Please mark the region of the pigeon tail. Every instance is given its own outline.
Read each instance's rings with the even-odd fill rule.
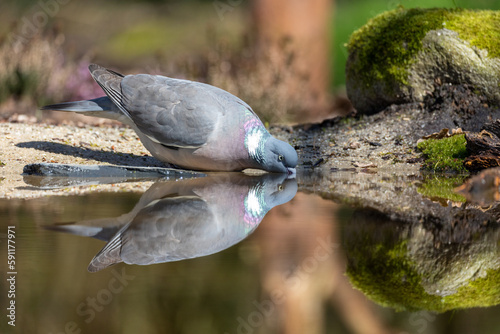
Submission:
[[[129,227],[130,223],[122,227],[115,235],[105,246],[92,260],[87,268],[89,272],[96,272],[115,264],[123,261],[120,255],[121,250],[122,246],[122,233]]]
[[[121,111],[111,100],[108,96],[104,96],[96,99],[78,101],[47,105],[39,109],[42,110],[58,111],[71,112],[76,112],[88,116],[92,116],[110,119],[117,120],[131,126],[131,120],[125,115]]]

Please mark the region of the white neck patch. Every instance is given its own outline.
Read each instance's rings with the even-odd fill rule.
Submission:
[[[253,127],[246,133],[245,138],[245,146],[251,158],[255,160],[260,163],[264,163],[264,145],[267,140],[269,135],[265,129],[261,127]]]

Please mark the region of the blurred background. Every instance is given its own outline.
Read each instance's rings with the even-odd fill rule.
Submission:
[[[3,0],[0,5],[0,119],[14,121],[57,121],[54,114],[37,112],[38,107],[48,103],[93,98],[104,94],[92,80],[87,70],[88,63],[93,62],[123,73],[151,73],[206,82],[227,90],[249,103],[265,122],[290,123],[319,120],[334,115],[353,111],[344,93],[344,70],[347,53],[345,45],[351,33],[377,14],[398,7],[457,7],[487,9],[498,9],[500,2],[493,0],[320,0],[298,1],[276,0],[131,0],[119,1],[37,0]]]
[[[39,226],[120,215],[131,209],[139,198],[138,194],[118,194],[95,194],[76,199],[71,197],[46,197],[31,201],[15,200],[0,202],[0,225],[4,232],[6,224],[18,226],[18,325],[14,333],[51,333],[72,332],[64,326],[74,321],[82,332],[105,333],[396,333],[498,333],[498,307],[448,312],[444,314],[397,312],[371,302],[360,292],[352,288],[344,272],[346,264],[341,235],[343,227],[351,223],[353,212],[313,195],[300,193],[290,202],[270,212],[253,235],[237,246],[210,257],[149,267],[115,266],[120,273],[123,267],[134,279],[121,293],[116,294],[91,322],[76,309],[90,297],[100,296],[114,276],[110,270],[95,274],[86,273],[87,263],[104,244],[100,241],[53,233]],[[45,104],[92,98],[104,95],[88,74],[87,65],[94,62],[122,73],[151,73],[206,82],[227,90],[249,103],[266,123],[292,123],[312,121],[352,111],[344,90],[344,69],[347,56],[345,45],[351,33],[377,14],[398,7],[454,7],[499,9],[500,2],[492,0],[306,0],[215,0],[153,1],[3,0],[0,4],[0,121],[23,122],[63,122],[61,114],[42,113],[36,109]],[[321,261],[312,262],[320,240],[340,246]],[[267,303],[277,290],[284,297],[267,316]],[[104,122],[86,117],[74,121]],[[1,247],[0,258],[6,259],[6,247]],[[0,325],[0,332],[7,332],[4,320]],[[2,296],[0,306],[5,307],[6,298]],[[2,279],[0,287],[3,292],[6,284]]]

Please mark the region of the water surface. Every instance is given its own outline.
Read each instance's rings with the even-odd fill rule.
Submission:
[[[300,175],[297,189],[296,183],[281,179],[246,179],[225,177],[217,179],[156,182],[145,194],[129,193],[100,193],[71,197],[48,197],[30,200],[0,200],[0,257],[5,274],[1,282],[2,333],[402,333],[498,333],[500,326],[498,259],[499,234],[495,228],[476,231],[472,240],[457,240],[440,243],[432,227],[407,224],[392,220],[372,210],[354,208],[323,199],[319,195],[301,192]],[[15,232],[15,297],[9,298],[7,239],[10,225]],[[121,246],[111,253],[116,264],[107,262],[92,273],[86,270],[97,254],[116,237],[120,234]],[[8,324],[8,307],[11,300],[15,300],[15,328]]]

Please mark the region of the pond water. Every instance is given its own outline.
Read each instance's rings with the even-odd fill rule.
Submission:
[[[302,190],[300,173],[296,179],[266,175],[258,177],[220,174],[212,177],[172,181],[157,181],[144,193],[98,193],[73,197],[56,196],[27,200],[0,200],[0,257],[2,272],[0,305],[2,310],[1,333],[442,333],[499,333],[500,327],[499,233],[496,228],[480,231],[470,240],[438,242],[431,229],[423,225],[402,223],[369,209],[357,209],[330,201]]]

